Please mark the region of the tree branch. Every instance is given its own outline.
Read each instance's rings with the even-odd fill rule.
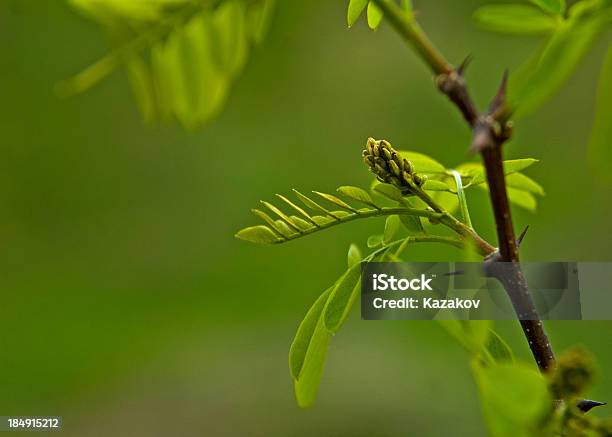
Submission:
[[[509,265],[509,269],[500,269],[505,272],[497,276],[509,295],[534,358],[540,369],[546,371],[554,367],[555,363],[554,355],[519,265],[518,247],[515,237],[507,194],[506,183],[503,169],[502,146],[511,136],[510,112],[506,105],[505,97],[507,73],[504,78],[487,114],[480,114],[469,93],[464,77],[465,70],[469,62],[468,57],[459,68],[453,68],[430,42],[412,15],[402,10],[391,0],[373,0],[383,11],[388,20],[395,29],[407,42],[411,44],[436,75],[436,85],[454,104],[460,111],[473,133],[471,151],[481,153],[483,159],[490,191],[490,197],[494,213],[499,244],[499,249],[488,257],[489,264],[498,263]]]

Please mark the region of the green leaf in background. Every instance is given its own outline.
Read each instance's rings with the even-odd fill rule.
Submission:
[[[274,9],[275,1],[277,0],[267,0],[261,1],[249,2],[247,7],[246,24],[248,33],[256,45],[261,43],[270,26]]]
[[[474,14],[474,19],[480,27],[486,30],[500,32],[516,34],[529,34],[533,35],[550,33],[557,27],[558,21],[552,17],[531,6],[520,4],[505,4],[503,5],[485,5],[476,10]]]
[[[485,367],[475,359],[472,366],[480,394],[482,408],[492,437],[502,437],[546,435],[543,431],[541,426],[544,420],[552,411],[553,405],[545,377],[536,370],[517,363],[507,363]]]
[[[407,12],[411,12],[413,8],[412,7],[412,1],[410,0],[401,0],[400,5],[403,10]]]
[[[108,0],[89,1],[83,0],[70,0],[73,6],[100,24],[105,32],[113,36],[115,48],[92,65],[68,80],[58,83],[56,89],[59,94],[66,96],[84,92],[105,78],[119,67],[125,66],[139,108],[145,121],[180,122],[186,129],[196,129],[216,116],[225,104],[232,82],[245,65],[251,46],[259,42],[270,21],[274,0],[255,0],[247,4],[242,0],[225,0],[221,2],[195,2],[179,0],[161,0],[153,2],[143,2]]]
[[[514,362],[514,355],[511,349],[505,341],[491,328],[486,346],[487,350],[493,359],[497,362],[505,362],[503,361]]]
[[[353,26],[353,25],[359,18],[365,8],[368,4],[368,0],[350,0],[348,8],[347,17],[347,22],[349,27]]]
[[[367,19],[368,25],[372,30],[376,30],[379,26],[382,20],[383,16],[383,12],[373,1],[369,1],[367,9]]]
[[[353,243],[353,244],[350,245],[347,256],[347,262],[348,268],[350,268],[361,263],[362,257],[361,251],[357,245]]]
[[[362,189],[357,187],[347,186],[342,186],[337,189],[337,191],[346,196],[352,199],[367,205],[375,208],[379,208],[375,203],[371,197],[366,191]]]
[[[589,158],[589,162],[599,175],[610,181],[612,180],[612,173],[610,170],[610,164],[612,161],[612,44],[608,49],[602,68],[599,80],[597,96],[597,104],[596,113],[588,148]]]
[[[401,225],[399,217],[396,215],[392,215],[387,217],[385,224],[383,236],[383,244],[387,244],[392,241],[395,236],[399,230]]]
[[[536,5],[544,11],[552,14],[559,15],[563,15],[566,7],[565,0],[530,0],[532,4]]]
[[[155,85],[153,81],[152,72],[148,65],[140,55],[136,55],[126,62],[126,70],[133,94],[144,121],[149,123],[155,120],[156,114]]]
[[[194,17],[182,27],[176,30],[170,34],[158,62],[162,62],[167,65],[166,70],[168,83],[164,84],[170,90],[165,94],[170,100],[163,103],[169,106],[174,117],[187,129],[195,129],[215,116],[221,109],[227,97],[229,89],[229,77],[218,69],[214,62],[212,49],[213,45],[208,29],[211,25],[212,19],[208,13],[202,12]]]
[[[226,1],[220,4],[212,16],[212,20],[208,29],[212,43],[212,50],[213,58],[219,70],[233,78],[243,69],[248,55],[248,41],[246,33],[245,12],[245,4],[241,1]]]
[[[282,241],[271,229],[263,225],[254,226],[245,228],[239,231],[234,237],[251,242],[261,244],[272,244],[277,243]]]
[[[413,165],[416,172],[419,173],[434,174],[438,173],[445,174],[447,170],[444,165],[443,165],[434,159],[424,154],[416,152],[403,150],[399,150],[398,152],[402,158],[409,160]]]
[[[357,263],[347,270],[337,282],[333,288],[324,311],[324,324],[328,331],[335,333],[346,319],[355,300],[359,293],[359,288],[361,272],[361,265]]]
[[[482,352],[488,340],[493,322],[489,320],[452,320],[438,320],[439,324],[467,350],[473,354],[478,354]]]
[[[328,289],[317,299],[306,315],[299,327],[289,352],[289,361],[290,371],[294,380],[294,388],[298,405],[303,408],[310,406],[316,398],[326,358],[330,335],[325,327],[322,314],[332,289]]]
[[[381,246],[383,243],[383,235],[381,234],[378,234],[374,235],[368,236],[367,243],[368,248],[375,248]]]
[[[612,8],[609,3],[600,1],[590,2],[583,1],[575,4],[571,9],[568,19],[560,23],[557,29],[545,42],[536,55],[511,75],[508,88],[509,100],[516,111],[513,117],[518,118],[531,112],[548,100],[566,81],[580,61],[591,47],[600,33],[609,26],[612,21]]]

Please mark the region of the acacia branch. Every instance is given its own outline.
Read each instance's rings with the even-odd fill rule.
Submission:
[[[387,19],[395,29],[415,50],[429,66],[436,75],[436,85],[454,104],[460,111],[473,133],[472,152],[479,152],[482,156],[490,191],[490,196],[495,218],[499,249],[486,259],[490,263],[509,263],[511,268],[502,269],[505,274],[496,276],[504,286],[512,302],[524,333],[536,362],[543,372],[555,366],[554,355],[519,265],[518,246],[515,239],[503,168],[502,145],[511,137],[511,126],[508,120],[510,112],[506,106],[505,97],[506,74],[487,114],[480,114],[468,90],[464,75],[469,59],[468,57],[458,69],[449,64],[429,40],[411,14],[401,9],[391,0],[373,0],[384,13]]]

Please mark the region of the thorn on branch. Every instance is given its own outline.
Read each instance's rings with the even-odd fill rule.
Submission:
[[[465,58],[456,70],[458,75],[462,77],[465,75],[465,72],[473,59],[471,54]]]
[[[529,225],[527,225],[523,230],[517,239],[516,238],[517,247],[521,247],[520,246],[529,228]]]
[[[503,74],[502,79],[499,86],[496,94],[491,102],[489,109],[489,114],[493,115],[497,113],[501,109],[505,106],[507,98],[507,87],[508,77],[509,73],[507,68]]]
[[[501,257],[499,249],[497,249],[489,255],[484,259],[485,265],[485,271],[493,263],[501,261]],[[526,234],[529,229],[529,224],[523,230],[516,240],[517,247],[521,247],[520,246]]]
[[[590,400],[580,400],[576,405],[577,408],[584,413],[588,412],[589,411],[593,408],[600,406],[607,405],[607,403]]]

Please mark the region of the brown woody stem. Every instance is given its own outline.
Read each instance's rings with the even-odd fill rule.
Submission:
[[[490,262],[510,263],[511,268],[500,269],[506,272],[497,276],[503,285],[513,304],[529,346],[537,364],[542,371],[547,371],[556,365],[554,355],[519,265],[518,246],[515,239],[503,168],[502,146],[510,137],[511,131],[508,121],[509,112],[505,105],[505,77],[488,113],[484,115],[480,114],[469,93],[463,76],[468,60],[458,69],[450,65],[429,40],[414,18],[412,14],[399,8],[393,0],[373,0],[383,11],[388,21],[403,38],[410,44],[436,75],[436,85],[457,106],[473,133],[473,140],[471,150],[481,153],[484,162],[496,224],[499,247],[499,251],[494,252],[486,259]]]

